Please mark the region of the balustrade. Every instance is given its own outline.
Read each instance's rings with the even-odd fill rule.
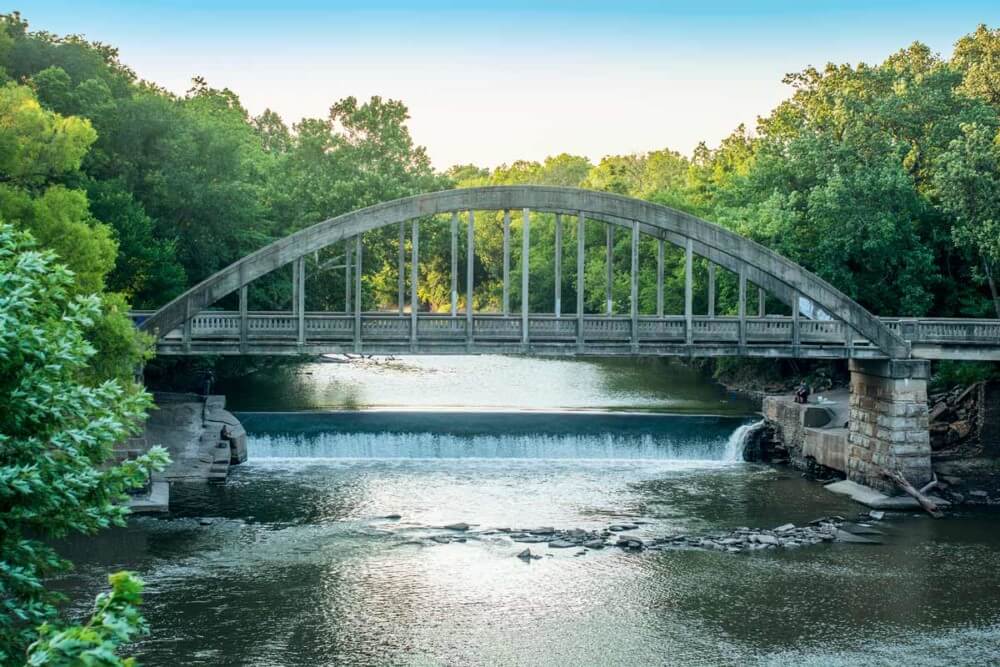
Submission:
[[[639,316],[634,325],[631,316],[586,315],[583,319],[582,338],[584,342],[626,342],[635,340],[644,344],[685,342],[690,328],[692,344],[735,343],[740,340],[740,318],[728,316],[680,316]],[[303,330],[299,342],[344,341],[354,337],[355,316],[332,313],[249,312],[245,314],[246,336],[250,339],[297,339],[301,322]],[[883,318],[888,329],[914,344],[989,345],[1000,346],[1000,320],[987,320]],[[405,342],[411,335],[412,321],[417,323],[417,337],[437,341],[466,341],[470,326],[466,317],[423,313],[416,317],[391,313],[361,313],[361,339]],[[836,320],[811,320],[780,316],[744,317],[746,345],[791,343],[796,321],[801,344],[845,344],[845,324]],[[236,311],[204,311],[191,318],[190,331],[193,340],[239,340],[244,322],[243,313]],[[527,317],[529,341],[572,341],[580,336],[579,318],[571,315],[531,314]],[[523,315],[473,314],[471,321],[473,339],[486,341],[517,341],[523,337]],[[177,340],[183,337],[183,327],[166,334],[165,340]],[[853,345],[871,346],[869,341],[854,337]],[[141,320],[148,313],[135,311],[132,319]]]

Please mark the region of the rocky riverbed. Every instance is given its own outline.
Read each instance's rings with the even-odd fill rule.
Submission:
[[[841,516],[821,517],[800,526],[790,523],[772,528],[738,527],[729,531],[704,534],[677,534],[664,536],[633,535],[648,523],[640,520],[611,524],[601,529],[557,529],[553,527],[479,529],[467,523],[455,523],[438,527],[439,532],[423,539],[409,540],[405,544],[437,544],[464,543],[472,540],[509,539],[512,543],[545,545],[549,549],[572,549],[578,557],[592,551],[613,547],[630,551],[709,550],[735,554],[772,549],[791,549],[832,542],[859,544],[880,544],[885,532],[876,526],[885,516],[880,510],[862,513],[852,522]],[[524,561],[542,558],[529,546],[515,555]],[[400,515],[389,515],[387,520],[398,520]]]

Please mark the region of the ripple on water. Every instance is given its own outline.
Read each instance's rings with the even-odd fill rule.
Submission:
[[[171,519],[137,519],[128,528],[87,543],[77,576],[63,581],[82,611],[111,566],[136,568],[150,583],[145,610],[156,632],[137,646],[145,664],[315,665],[320,664],[868,664],[877,659],[887,664],[996,663],[1000,575],[994,561],[1000,546],[997,516],[982,512],[939,523],[907,515],[886,520],[884,546],[832,545],[735,555],[702,551],[627,553],[613,547],[576,557],[576,550],[530,545],[544,558],[527,563],[513,556],[525,546],[501,535],[471,536],[465,543],[437,544],[427,540],[446,524],[464,520],[475,529],[541,526],[595,528],[633,517],[648,521],[634,533],[644,535],[729,530],[740,525],[767,527],[857,511],[857,507],[788,471],[721,461],[727,438],[742,421],[670,420],[658,441],[625,417],[608,417],[601,432],[592,420],[564,436],[517,433],[510,437],[478,433],[417,438],[399,432],[320,435],[311,425],[290,436],[286,419],[275,432],[253,433],[250,463],[235,469],[227,486],[176,486]]]

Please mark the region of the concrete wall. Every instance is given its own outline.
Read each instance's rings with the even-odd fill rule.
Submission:
[[[775,428],[777,436],[788,451],[791,465],[808,470],[815,463],[842,473],[847,472],[847,429],[840,427],[839,411],[835,405],[796,404],[791,396],[768,396],[763,399],[763,412],[765,417]]]
[[[930,362],[919,360],[895,360],[875,361],[850,360],[851,384],[847,468],[848,479],[887,492],[895,492],[895,486],[883,477],[882,470],[898,470],[913,484],[919,487],[931,478],[931,454],[927,405],[927,383],[930,371]]]
[[[847,467],[848,445],[848,429],[840,428],[828,429],[806,428],[804,430],[804,439],[802,447],[802,454],[806,459],[811,458],[821,465],[846,474]]]
[[[143,436],[148,445],[161,445],[168,449],[172,462],[163,475],[167,481],[224,481],[229,465],[243,462],[246,458],[246,433],[237,419],[224,408],[226,399],[222,396],[199,396],[194,394],[156,393],[154,397],[156,407],[150,411]]]

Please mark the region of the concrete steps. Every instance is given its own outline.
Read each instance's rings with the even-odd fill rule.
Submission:
[[[228,441],[217,441],[217,445],[212,451],[213,457],[213,461],[207,474],[207,480],[211,483],[224,483],[227,478],[231,459],[230,446]]]

